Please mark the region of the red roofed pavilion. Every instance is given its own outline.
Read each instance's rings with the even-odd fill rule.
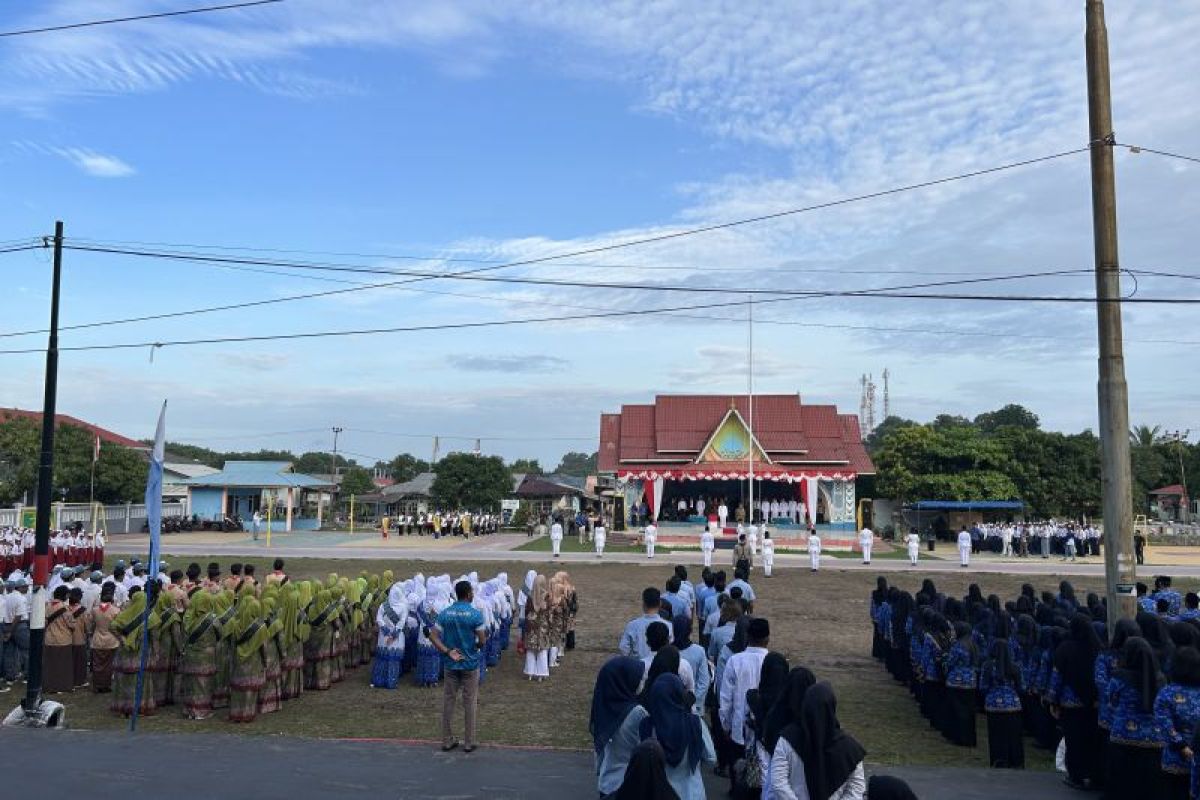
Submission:
[[[644,501],[664,519],[705,517],[723,502],[729,510],[728,523],[745,518],[750,478],[753,474],[755,515],[802,524],[807,518],[830,526],[855,523],[855,477],[875,471],[863,444],[857,418],[852,414],[840,414],[833,405],[803,405],[798,395],[754,395],[753,406],[746,395],[659,395],[652,404],[623,405],[620,413],[600,415],[599,471],[626,485],[627,504]],[[762,513],[763,500],[772,504],[767,514]],[[783,514],[774,511],[775,502],[783,504]],[[803,507],[799,514],[792,503]],[[815,509],[808,498],[816,498]]]

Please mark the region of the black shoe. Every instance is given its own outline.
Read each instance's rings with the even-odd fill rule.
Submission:
[[[457,739],[451,743],[443,746],[441,748],[443,752],[448,752],[458,748],[460,743]]]
[[[1088,787],[1085,783],[1077,781],[1068,776],[1063,779],[1064,784],[1074,789],[1082,791],[1086,791]]]

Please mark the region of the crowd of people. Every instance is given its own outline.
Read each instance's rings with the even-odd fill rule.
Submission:
[[[1051,520],[1039,522],[979,523],[969,529],[972,551],[976,554],[986,551],[1011,557],[1024,557],[1039,556],[1047,559],[1052,555],[1071,559],[1082,556],[1099,556],[1102,533],[1100,529],[1091,524],[1075,522],[1058,522]]]
[[[618,653],[603,665],[595,683],[589,725],[594,742],[598,792],[602,797],[701,800],[706,797],[702,769],[710,765],[717,775],[728,779],[734,797],[773,800],[861,800],[868,792],[863,747],[839,726],[833,690],[802,665],[791,665],[783,654],[771,649],[771,621],[755,614],[756,595],[741,564],[731,582],[725,572],[704,568],[700,583],[689,583],[686,567],[676,566],[662,589],[648,586],[642,593],[642,614],[627,623],[618,643]],[[869,786],[870,798],[914,798],[909,788],[896,778],[872,777]]]
[[[69,528],[50,531],[49,554],[52,565],[78,567],[103,562],[107,536],[101,531],[93,532],[85,531],[81,522]],[[6,576],[18,570],[26,574],[31,569],[34,561],[35,533],[33,528],[15,527],[0,528],[0,574]]]
[[[386,538],[392,533],[402,536],[406,535],[429,536],[436,539],[446,536],[461,536],[467,539],[471,536],[490,535],[498,532],[502,523],[499,515],[489,513],[461,511],[447,512],[436,510],[432,512],[404,513],[389,517],[383,517],[381,521],[382,536]]]
[[[976,715],[980,709],[986,714],[989,761],[993,767],[1023,768],[1025,739],[1061,755],[1069,785],[1081,789],[1101,789],[1113,800],[1147,797],[1186,800],[1200,796],[1200,774],[1193,756],[1200,718],[1200,596],[1175,592],[1170,577],[1160,576],[1152,589],[1139,583],[1137,617],[1117,620],[1110,640],[1107,604],[1093,592],[1080,599],[1069,581],[1061,581],[1056,592],[1038,592],[1026,583],[1017,597],[1004,603],[997,594],[985,596],[977,584],[971,584],[965,598],[947,597],[927,578],[915,596],[879,578],[870,603],[874,634],[872,652],[897,680],[908,685],[923,716],[953,744],[976,747]]]

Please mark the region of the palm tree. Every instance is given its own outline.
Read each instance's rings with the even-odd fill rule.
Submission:
[[[1149,447],[1162,441],[1161,430],[1161,426],[1157,425],[1153,426],[1139,425],[1130,430],[1130,444],[1136,447]]]

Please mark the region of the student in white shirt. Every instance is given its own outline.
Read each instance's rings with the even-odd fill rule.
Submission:
[[[593,541],[597,557],[602,557],[606,542],[606,529],[599,520],[594,527]]]
[[[768,619],[756,618],[750,621],[747,631],[747,648],[741,652],[732,655],[724,665],[719,693],[719,720],[724,731],[736,745],[745,747],[746,693],[758,687],[762,663],[768,652],[770,629]]]
[[[703,558],[703,563],[705,567],[712,567],[712,562],[713,552],[715,548],[715,538],[710,528],[707,525],[702,532],[700,538],[700,546]]]
[[[563,537],[563,527],[556,517],[551,527],[549,536],[551,544],[553,556],[555,558],[560,558],[560,552],[561,544]]]
[[[905,539],[908,557],[912,566],[916,566],[918,562],[920,544],[918,535],[915,529],[912,529]]]
[[[644,529],[644,541],[648,558],[652,559],[654,556],[654,552],[657,536],[657,528],[652,520]]]
[[[962,567],[969,567],[972,545],[971,535],[964,527],[959,533],[957,537],[957,545],[960,557],[960,563]]]
[[[770,536],[769,531],[764,528],[763,532],[762,553],[762,557],[761,561],[765,577],[771,577],[772,573],[774,556],[774,543]]]
[[[822,547],[822,543],[815,527],[810,529],[807,541],[807,548],[810,558],[811,572],[817,572],[820,565],[820,555]]]

